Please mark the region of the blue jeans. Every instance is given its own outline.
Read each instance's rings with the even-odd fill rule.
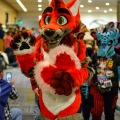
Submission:
[[[22,120],[22,110],[18,108],[14,108],[10,109],[10,111],[11,119],[9,120]]]
[[[34,120],[42,120],[41,113],[40,115],[40,110],[37,104],[35,104],[34,109],[34,113],[35,117],[34,115]]]

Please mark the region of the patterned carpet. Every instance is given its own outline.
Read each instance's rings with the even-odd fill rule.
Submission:
[[[22,109],[23,113],[27,113],[32,114],[33,113],[34,99],[34,95],[31,90],[31,88],[24,88],[20,89],[22,88],[17,88],[19,95],[18,99],[16,100],[9,100],[10,106],[13,107],[18,107]]]
[[[31,84],[30,83],[29,78],[25,77],[21,72],[19,68],[18,67],[16,68],[10,68],[5,70],[4,72],[10,71],[13,74],[12,77],[14,81],[14,85],[17,90],[19,94],[19,96],[17,100],[9,100],[10,105],[11,109],[13,107],[17,107],[22,109],[24,115],[23,116],[23,120],[34,120],[34,117],[33,108],[35,104],[35,97],[33,92],[31,88]],[[120,111],[116,111],[115,114],[115,120],[120,120]],[[120,92],[119,94],[119,98],[117,103],[118,103],[119,106],[120,104]],[[103,113],[102,120],[104,120],[104,115]],[[83,118],[80,119],[83,120]]]

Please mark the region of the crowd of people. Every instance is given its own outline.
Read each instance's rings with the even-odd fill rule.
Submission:
[[[116,23],[111,22],[106,25],[106,26],[102,28],[102,32],[101,32],[98,30],[94,31],[89,34],[89,38],[87,35],[86,39],[81,36],[83,35],[78,34],[80,38],[85,40],[85,42],[88,41],[88,37],[91,41],[92,43],[93,39],[97,42],[98,50],[96,51],[94,46],[93,44],[90,48],[90,43],[89,46],[87,48],[87,54],[91,59],[89,66],[92,66],[95,71],[93,78],[89,81],[88,81],[83,85],[81,86],[82,98],[82,111],[84,119],[84,120],[88,120],[90,119],[90,115],[92,116],[92,120],[101,120],[102,114],[104,111],[105,119],[106,120],[114,120],[115,118],[114,114],[116,109],[119,110],[119,106],[115,104],[117,104],[119,86],[120,76],[120,40],[120,35],[119,33],[120,27],[116,28],[115,29],[115,25]],[[92,36],[93,38],[90,37]],[[113,42],[114,40],[114,44]]]
[[[8,27],[7,29],[3,29],[1,22],[0,24],[0,62],[4,68],[5,69],[10,66],[15,67],[19,66],[18,65],[18,62],[17,64],[15,53],[14,55],[13,51],[10,46],[10,42],[13,38],[13,36],[17,33],[21,33],[19,32],[24,31],[26,30],[30,32],[32,34],[37,37],[39,32],[35,28],[27,29],[25,27],[21,27],[21,29],[18,25],[12,26],[8,26]]]
[[[13,37],[14,34],[18,32],[16,29],[11,29],[11,27],[10,27],[6,29],[7,30],[3,29],[2,24],[0,24],[0,44],[1,42],[0,47],[0,62],[2,65],[4,69],[5,69],[10,66],[14,67],[18,66],[18,64],[16,60],[16,58],[14,54],[12,49],[10,47],[10,42]],[[15,30],[17,31],[14,31]]]
[[[120,36],[113,38],[114,34],[116,34],[116,29],[112,27],[109,32],[108,26],[114,23],[109,23],[105,28],[104,28],[102,33],[99,33],[99,37],[103,36],[103,39],[105,39],[111,35],[111,38],[115,40],[114,41],[110,40],[108,43],[104,43],[96,37],[96,31],[94,32],[88,32],[93,37],[92,40],[86,41],[85,34],[88,34],[85,30],[85,32],[81,32],[77,35],[77,39],[80,39],[85,41],[86,46],[87,50],[86,54],[90,59],[88,60],[90,60],[88,65],[93,68],[95,72],[93,77],[91,81],[87,81],[82,87],[81,85],[82,101],[82,105],[80,109],[81,110],[83,114],[84,120],[89,120],[90,118],[90,114],[92,114],[92,119],[95,120],[101,120],[102,113],[104,112],[105,116],[105,120],[114,120],[114,115],[116,107],[116,102],[118,98],[118,92],[119,84],[118,80],[120,80]],[[13,36],[13,35],[9,29],[5,34],[2,30],[2,28],[0,28],[0,45],[4,43],[4,49],[1,49],[0,54],[0,58],[3,58],[3,59],[0,59],[0,87],[3,85],[6,85],[8,90],[5,94],[3,92],[3,96],[7,97],[3,98],[1,93],[2,93],[1,88],[0,89],[0,120],[22,120],[22,110],[18,108],[14,108],[10,109],[9,106],[8,101],[8,97],[14,100],[18,98],[18,94],[17,91],[14,86],[14,82],[12,79],[10,83],[5,82],[7,81],[3,79],[3,73],[4,65],[3,60],[4,58],[5,63],[6,65],[10,65],[15,67],[18,65],[16,61],[15,54],[14,56],[13,51],[10,47],[10,42]],[[37,120],[42,120],[42,117],[41,117],[38,99],[39,93],[39,89],[37,86],[36,88],[32,88],[35,94],[35,105],[34,109],[35,115],[36,115],[34,119]],[[108,46],[114,45],[109,50],[111,49],[110,53],[104,55],[104,49],[106,44],[108,44]],[[36,37],[38,36],[38,32],[35,32],[33,28],[31,34],[32,34]],[[108,80],[106,84],[104,82],[104,80],[104,79],[109,79],[109,83],[108,84]],[[31,84],[35,85],[34,81],[30,80]],[[106,76],[107,72],[109,73],[110,71],[110,75],[109,77]],[[113,42],[114,42],[118,40],[118,43],[113,45]],[[111,31],[115,31],[112,35]],[[108,31],[109,33],[110,32],[109,35],[107,37]],[[97,45],[98,47],[99,48],[95,49]],[[102,78],[104,77],[108,77],[107,78]],[[105,84],[105,86],[104,87],[103,83]],[[3,39],[3,43],[1,42]],[[96,42],[97,40],[97,44],[95,44]],[[25,30],[25,28],[22,29]],[[3,111],[4,108],[4,113]]]

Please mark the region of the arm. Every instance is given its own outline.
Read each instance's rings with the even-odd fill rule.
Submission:
[[[15,55],[16,53],[16,57],[20,67],[23,73],[28,77],[32,77],[33,76],[32,72],[33,74],[33,68],[35,64],[34,60],[33,53],[35,49],[36,38],[30,34],[26,32],[21,32],[23,33],[16,34],[11,41],[10,45],[14,52]]]
[[[13,87],[14,83],[14,80],[12,80],[11,79],[10,84],[12,87],[12,89],[9,95],[9,98],[13,100],[17,99],[18,97],[18,93],[14,86]]]
[[[14,89],[16,88],[12,86],[12,90],[9,95],[9,98],[13,100],[17,99],[18,97],[18,93],[16,89]]]
[[[5,106],[8,101],[8,97],[12,89],[11,85],[7,82],[1,78],[0,79],[0,105]]]
[[[36,79],[30,79],[31,84],[33,92],[36,88],[38,88],[38,86],[35,80]]]

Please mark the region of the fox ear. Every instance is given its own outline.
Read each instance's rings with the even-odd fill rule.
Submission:
[[[64,0],[53,0],[50,2],[50,6],[51,6],[55,9],[61,6],[64,6],[65,5],[63,1]]]
[[[59,7],[60,6],[65,6],[71,10],[69,11],[71,11],[73,16],[76,16],[79,12],[80,5],[80,1],[78,0],[69,0],[69,2],[65,4],[63,0],[53,0],[50,2],[50,6],[54,6],[52,7],[55,8],[55,9]]]
[[[80,1],[78,0],[71,0],[67,3],[66,4],[67,8],[69,8],[73,15],[74,16],[76,16],[79,10],[80,6]]]

